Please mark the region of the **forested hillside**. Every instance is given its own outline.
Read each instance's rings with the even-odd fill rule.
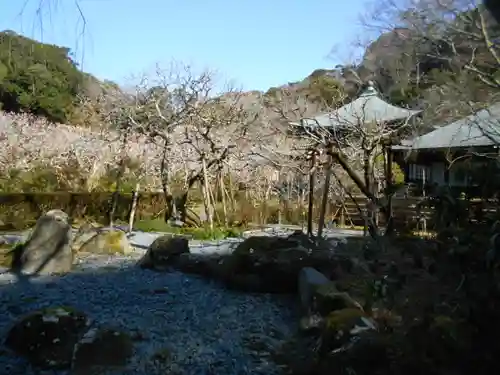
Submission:
[[[80,104],[82,96],[95,97],[100,94],[103,88],[112,84],[99,82],[96,78],[81,71],[74,59],[69,48],[41,43],[10,31],[2,31],[0,35],[0,108],[9,112],[25,112],[44,117],[53,122],[67,123],[75,119],[76,110]]]

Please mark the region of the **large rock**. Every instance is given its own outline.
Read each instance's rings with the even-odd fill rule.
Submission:
[[[13,257],[13,262],[12,267],[15,271],[19,271],[26,274],[50,274],[65,273],[71,270],[73,262],[73,253],[71,247],[72,233],[72,229],[69,223],[69,216],[64,212],[60,210],[51,210],[38,219],[34,228],[26,243],[22,246],[17,247]]]
[[[126,255],[131,254],[134,250],[129,242],[125,232],[119,230],[106,228],[92,228],[78,233],[73,243],[72,247],[75,252],[99,254],[117,254]]]
[[[92,374],[94,370],[105,368],[120,368],[126,366],[133,352],[133,341],[129,334],[113,328],[96,327],[88,330],[76,345],[74,350],[71,371],[71,375],[87,375]]]
[[[332,256],[331,249],[324,243],[319,246],[310,241],[306,235],[301,232],[285,237],[254,236],[247,239],[238,246],[225,262],[224,267],[224,282],[230,288],[254,292],[277,293],[296,293],[297,289],[300,270],[305,267],[313,267],[325,272],[332,272],[335,268],[335,261]]]
[[[179,255],[174,264],[175,269],[184,273],[197,275],[205,277],[209,279],[222,280],[229,271],[227,266],[226,268],[227,260],[227,256],[215,254],[202,254],[184,253]]]
[[[311,267],[305,267],[300,271],[298,285],[302,317],[300,323],[300,328],[304,331],[309,331],[317,328],[321,329],[324,325],[326,317],[338,310],[351,309],[359,310],[363,314],[363,307],[346,292],[340,292],[337,288],[335,283],[329,279],[322,273]]]
[[[328,284],[331,282],[325,275],[315,269],[311,267],[305,267],[300,271],[299,278],[299,285],[298,285],[301,308],[302,313],[307,315],[313,313],[313,299],[315,295],[316,291],[320,286]]]
[[[53,307],[34,312],[20,319],[9,331],[6,338],[5,345],[19,355],[26,358],[32,365],[43,368],[60,369],[65,369],[70,367],[73,355],[74,347],[83,335],[90,325],[90,321],[85,314],[67,307]]]
[[[317,285],[313,292],[313,309],[321,315],[325,315],[333,311],[349,308],[356,309],[363,311],[362,305],[351,297],[347,292],[342,292],[337,289],[335,282],[334,281],[320,285]]]
[[[149,247],[145,255],[139,260],[138,265],[143,268],[152,269],[158,271],[162,271],[169,270],[179,259],[180,255],[189,253],[189,240],[185,237],[164,235],[156,239]]]

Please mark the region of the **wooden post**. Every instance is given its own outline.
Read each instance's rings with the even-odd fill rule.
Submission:
[[[345,217],[346,210],[345,207],[345,194],[344,189],[341,189],[341,193],[340,200],[341,198],[340,215],[340,219],[339,226],[343,228],[346,226]]]
[[[322,201],[320,209],[320,215],[319,219],[317,237],[321,238],[324,226],[326,211],[326,206],[327,208],[329,190],[332,171],[333,163],[332,157],[329,154],[326,170],[325,180],[324,184],[323,191]]]
[[[426,180],[427,178],[426,173],[426,169],[427,168],[423,167],[422,174],[423,183],[422,192],[423,198],[425,201],[426,195],[426,187],[425,189],[426,184]],[[423,234],[425,235],[427,231],[427,225],[425,215],[422,215],[421,220],[422,218],[423,228],[422,226]]]
[[[308,211],[307,234],[312,237],[313,233],[313,217],[314,195],[315,179],[316,169],[315,171],[316,164],[316,160],[317,150],[310,150],[308,153],[307,158],[310,159],[310,165],[311,167],[309,177],[309,194]]]

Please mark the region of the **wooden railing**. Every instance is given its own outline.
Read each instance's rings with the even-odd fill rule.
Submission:
[[[405,226],[416,228],[420,226],[424,223],[428,228],[434,225],[436,207],[432,203],[422,197],[415,197],[399,198],[392,198],[392,216],[396,225]],[[363,210],[367,210],[368,201],[367,197],[355,196],[356,204],[351,200],[347,201],[343,204],[338,206],[338,213],[335,217],[336,222],[341,225],[364,225],[363,215],[359,211],[358,206]],[[467,219],[471,221],[475,221],[480,220],[487,215],[491,215],[496,213],[499,206],[497,202],[490,202],[477,199],[472,201],[466,201]],[[384,216],[379,214],[379,219],[383,224]]]

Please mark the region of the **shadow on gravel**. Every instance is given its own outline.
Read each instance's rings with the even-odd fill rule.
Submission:
[[[80,311],[100,325],[116,327],[130,335],[134,343],[134,353],[127,366],[104,374],[222,374],[280,374],[280,368],[272,362],[273,351],[295,333],[298,320],[295,298],[291,296],[260,294],[251,294],[226,290],[218,284],[199,277],[178,272],[163,273],[139,269],[135,261],[114,259],[103,265],[103,260],[88,258],[72,272],[63,276],[28,276],[6,273],[0,274],[0,336],[2,340],[0,350],[0,374],[23,375],[38,374],[26,361],[9,351],[3,345],[9,329],[25,315],[44,308],[67,307]],[[61,371],[46,374],[66,374]]]

